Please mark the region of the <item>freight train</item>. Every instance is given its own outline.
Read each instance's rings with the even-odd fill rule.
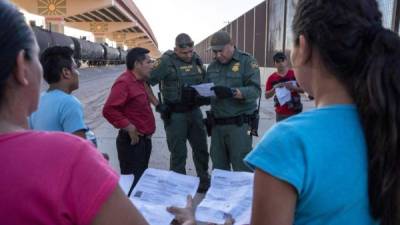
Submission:
[[[100,66],[109,65],[124,64],[126,59],[127,51],[125,51],[120,48],[115,48],[108,46],[105,44],[95,43],[85,40],[72,37],[59,33],[50,31],[36,26],[32,26],[32,29],[36,37],[40,50],[40,55],[47,47],[58,46],[66,46],[71,48],[74,52],[74,56],[75,60],[79,66],[83,63],[87,63],[88,66]]]

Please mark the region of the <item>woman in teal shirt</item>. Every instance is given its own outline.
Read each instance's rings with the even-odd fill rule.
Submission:
[[[277,124],[267,132],[260,143],[245,159],[248,164],[255,169],[255,181],[253,207],[251,224],[281,224],[347,224],[356,225],[381,224],[385,225],[400,224],[399,218],[400,162],[400,40],[398,35],[382,27],[381,13],[375,0],[299,0],[293,22],[294,45],[291,57],[297,80],[302,87],[315,98],[316,109],[297,115]]]

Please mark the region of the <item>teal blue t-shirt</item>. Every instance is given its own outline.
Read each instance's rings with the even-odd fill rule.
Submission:
[[[30,128],[34,130],[51,131],[61,131],[71,133],[82,130],[86,130],[87,128],[84,121],[83,107],[77,98],[60,90],[53,90],[48,92],[44,92],[41,94],[37,111],[32,114],[29,119]]]
[[[298,197],[294,219],[294,224],[299,225],[341,225],[345,224],[360,225],[378,224],[369,214],[368,190],[367,185],[367,147],[363,131],[355,105],[332,105],[305,112],[289,118],[274,125],[264,136],[258,145],[246,156],[245,160],[252,168],[256,168],[292,185],[296,189]]]

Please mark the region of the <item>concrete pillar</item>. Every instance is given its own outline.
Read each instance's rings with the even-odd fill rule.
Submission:
[[[53,32],[64,33],[64,17],[60,16],[46,16],[45,19],[45,25],[46,29],[50,30]]]
[[[124,42],[116,42],[116,46],[122,49],[124,49]]]
[[[95,38],[95,42],[100,43],[105,43],[106,41],[106,34],[108,31],[108,23],[102,22],[93,22],[91,23],[90,24],[90,30],[93,34]]]
[[[95,42],[98,43],[104,43],[106,42],[106,38],[105,33],[93,33],[95,38]]]
[[[113,39],[116,43],[117,47],[121,47],[123,50],[124,43],[126,39],[126,33],[120,32],[114,32],[112,36],[113,36]]]

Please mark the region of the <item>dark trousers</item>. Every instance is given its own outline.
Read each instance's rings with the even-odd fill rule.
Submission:
[[[118,153],[118,157],[120,165],[121,174],[134,174],[134,181],[128,195],[129,196],[134,187],[144,172],[148,167],[152,146],[150,137],[140,136],[138,144],[132,145],[131,143],[131,139],[128,133],[124,130],[120,130],[116,140],[117,151]]]

